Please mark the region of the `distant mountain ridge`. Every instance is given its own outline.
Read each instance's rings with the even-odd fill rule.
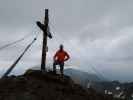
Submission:
[[[96,82],[105,81],[105,79],[101,78],[103,77],[98,76],[95,74],[88,73],[83,71],[71,68],[67,69],[65,69],[64,72],[64,74],[70,76],[76,83],[80,84],[85,87],[87,86],[89,82]]]

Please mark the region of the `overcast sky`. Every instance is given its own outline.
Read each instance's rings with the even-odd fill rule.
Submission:
[[[68,51],[71,56],[71,60],[66,63],[66,68],[74,67],[88,72],[95,72],[92,70],[92,66],[109,79],[114,80],[129,81],[133,81],[133,38],[133,0],[0,0],[0,46],[2,46],[13,41],[21,38],[27,34],[32,33],[34,35],[22,42],[12,46],[4,50],[0,51],[0,66],[1,74],[11,65],[24,49],[30,42],[35,35],[36,34],[40,34],[36,42],[30,49],[23,58],[14,71],[14,73],[22,72],[25,69],[35,66],[40,65],[41,53],[42,34],[40,29],[36,26],[35,21],[39,20],[43,22],[44,14],[44,9],[48,7],[49,11],[50,22],[49,24],[51,32],[54,36],[52,40],[48,40],[49,49],[48,56],[48,62],[47,66],[52,66],[52,57],[58,48],[59,44],[63,43],[65,47],[66,51]]]

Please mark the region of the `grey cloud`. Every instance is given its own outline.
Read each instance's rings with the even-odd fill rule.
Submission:
[[[35,21],[39,20],[43,21],[44,15],[44,8],[50,8],[50,27],[54,37],[53,39],[48,41],[49,48],[48,57],[48,63],[52,63],[52,57],[54,53],[58,48],[58,45],[62,43],[65,45],[65,49],[71,54],[71,61],[67,62],[70,63],[74,66],[73,64],[78,63],[80,69],[83,70],[93,71],[89,67],[90,63],[95,65],[96,68],[105,74],[108,78],[113,79],[128,80],[132,81],[133,79],[131,76],[132,74],[132,67],[133,63],[131,62],[133,57],[132,34],[133,23],[132,19],[133,15],[132,13],[133,5],[132,7],[133,1],[131,0],[72,0],[60,0],[56,1],[50,0],[7,0],[1,0],[0,3],[0,46],[10,42],[18,39],[31,32],[32,29],[35,32],[40,34],[39,39],[33,46],[26,54],[22,60],[22,62],[17,66],[22,66],[24,63],[27,67],[29,63],[29,65],[33,65],[32,62],[38,64],[40,63],[41,47],[41,38],[42,40],[41,31],[35,26]],[[30,41],[32,38],[31,36],[30,39],[19,44],[14,47],[9,48],[1,53],[0,52],[0,56],[1,64],[7,66],[6,61],[9,62],[14,60],[11,58],[16,58],[22,50]],[[120,75],[119,76],[119,72],[125,73]],[[126,69],[127,65],[128,67],[127,71]],[[18,71],[19,69],[14,70]]]

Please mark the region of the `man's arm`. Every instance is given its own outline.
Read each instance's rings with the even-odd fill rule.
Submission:
[[[69,54],[66,52],[65,51],[66,56],[65,61],[69,60],[70,58]]]

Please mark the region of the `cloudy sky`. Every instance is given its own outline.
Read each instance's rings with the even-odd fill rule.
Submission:
[[[28,34],[32,34],[24,41],[0,51],[0,71],[2,75],[5,71],[15,60],[35,36],[37,34],[39,34],[38,39],[36,42],[25,55],[21,61],[14,70],[13,73],[18,73],[23,71],[28,68],[40,65],[41,53],[42,34],[41,31],[34,23],[38,20],[43,21],[44,15],[44,9],[48,7],[49,11],[50,23],[49,22],[50,29],[54,37],[52,40],[48,40],[49,49],[47,62],[47,66],[52,66],[52,57],[55,52],[58,48],[59,44],[63,43],[66,49],[71,56],[71,60],[66,63],[66,68],[75,68],[92,73],[90,72],[94,72],[94,68],[104,76],[109,79],[113,80],[128,81],[133,81],[133,44],[132,46],[133,40],[133,11],[132,13],[133,7],[133,0],[0,0],[0,47],[6,44],[19,39]]]

